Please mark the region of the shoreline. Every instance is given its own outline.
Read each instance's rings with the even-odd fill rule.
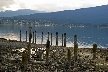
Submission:
[[[13,43],[14,47],[16,43],[16,46],[22,46],[23,44],[23,48],[25,46],[26,47],[28,43],[29,45],[29,42],[24,41],[12,40],[4,38],[0,38],[0,45],[7,45],[11,44],[11,47]],[[45,46],[47,44],[43,43],[37,43],[39,44],[35,43],[32,42],[31,44],[34,46],[35,44],[36,46],[39,45],[37,46],[41,45],[39,46],[44,45]],[[88,46],[82,47],[82,45],[80,46],[79,44],[78,48],[92,48],[92,44],[91,47],[86,47]],[[65,47],[75,47],[74,46],[73,42],[71,45],[73,46],[70,46],[70,43],[69,46],[68,45]],[[108,47],[99,47],[97,48],[103,48],[101,49],[105,48],[104,49],[108,48]],[[58,45],[58,47],[62,47],[62,45]],[[57,45],[50,45],[55,47]],[[54,42],[54,44],[55,44],[55,43]]]

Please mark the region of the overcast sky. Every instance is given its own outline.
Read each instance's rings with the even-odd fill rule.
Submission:
[[[81,8],[93,7],[97,6],[106,5],[108,4],[108,0],[0,0],[0,11],[9,10],[13,10],[24,9],[28,9],[37,10],[50,12],[54,11],[69,10],[73,10]]]

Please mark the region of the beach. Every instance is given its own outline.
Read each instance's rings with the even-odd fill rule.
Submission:
[[[93,59],[93,54],[94,56],[93,49],[94,48],[78,48],[76,53],[74,52],[77,50],[73,50],[75,49],[75,47],[71,47],[57,46],[53,46],[49,45],[49,48],[47,48],[47,44],[37,44],[31,43],[30,47],[28,42],[17,42],[16,40],[16,44],[19,44],[19,46],[15,46],[15,42],[11,43],[11,45],[13,44],[14,46],[9,46],[8,43],[3,45],[4,44],[0,45],[0,49],[1,57],[0,61],[1,71],[23,72],[23,71],[36,72],[68,72],[94,72],[99,71],[97,72],[105,71],[107,72],[108,70],[108,48],[98,48],[97,47],[95,55],[97,56]],[[20,43],[22,43],[22,46],[20,46]]]

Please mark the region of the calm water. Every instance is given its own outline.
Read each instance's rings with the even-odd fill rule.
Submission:
[[[75,34],[77,34],[78,42],[80,48],[84,47],[85,48],[91,48],[94,42],[95,43],[99,46],[97,47],[104,48],[108,48],[108,33],[107,35],[108,28],[101,28],[91,27],[93,28],[89,27],[85,27],[81,28],[79,27],[75,28],[71,27],[73,28],[61,26],[52,27],[54,26],[38,26],[32,25],[32,31],[35,31],[36,29],[37,37],[37,43],[39,43],[40,45],[42,36],[41,35],[43,31],[44,35],[44,38],[43,43],[47,43],[46,42],[48,36],[47,34],[48,32],[53,33],[53,45],[55,45],[55,39],[56,41],[55,36],[57,31],[59,36],[59,37],[58,41],[59,39],[59,45],[61,45],[62,41],[61,42],[62,36],[63,35],[61,34],[66,33],[67,39],[67,46],[69,47],[73,46],[73,39]],[[26,35],[26,31],[29,31],[29,26],[27,25],[0,25],[0,38],[12,39],[19,40],[20,40],[19,37],[20,37],[19,32],[20,34],[20,30],[22,30],[22,39],[24,42],[26,38],[25,33]]]

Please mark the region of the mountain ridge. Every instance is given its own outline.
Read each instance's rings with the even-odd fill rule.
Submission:
[[[28,15],[36,13],[47,13],[45,11],[41,11],[28,9],[21,9],[14,11],[10,10],[2,11],[0,13],[0,17],[11,17],[21,15]]]
[[[45,20],[51,21],[55,23],[67,24],[71,23],[72,25],[72,23],[77,24],[81,23],[84,24],[99,24],[104,23],[102,24],[108,23],[108,13],[107,15],[108,11],[108,5],[104,5],[102,6],[87,8],[85,8],[73,10],[68,10],[56,12],[46,13],[37,13],[29,15],[20,16],[12,17],[15,18],[25,18],[26,20],[26,18],[30,19],[34,19]]]

